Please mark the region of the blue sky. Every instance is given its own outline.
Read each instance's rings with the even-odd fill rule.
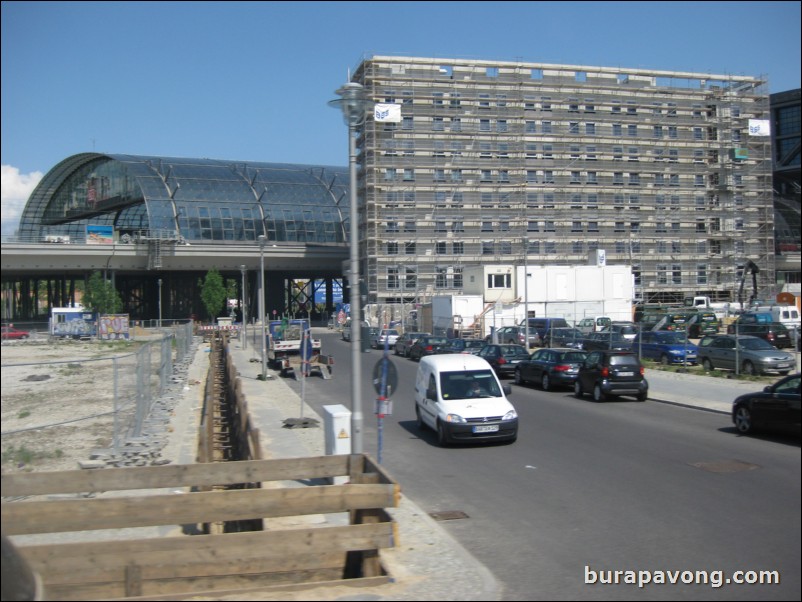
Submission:
[[[3,2],[2,9],[2,81],[0,109],[2,116],[2,234],[12,234],[28,196],[44,173],[72,154],[91,151],[117,153],[347,166],[347,136],[342,117],[326,104],[363,58],[378,55],[466,58],[639,68],[768,77],[771,93],[800,87],[800,2],[72,2]]]

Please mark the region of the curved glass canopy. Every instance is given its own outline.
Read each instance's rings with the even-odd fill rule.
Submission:
[[[254,241],[263,233],[268,241],[316,244],[341,244],[348,241],[348,168],[219,160],[84,153],[67,158],[47,173],[32,194],[22,214],[19,233],[21,238],[39,240],[51,235],[69,236],[75,243],[85,239],[87,226],[113,226],[115,237],[135,236],[165,237],[204,243]]]

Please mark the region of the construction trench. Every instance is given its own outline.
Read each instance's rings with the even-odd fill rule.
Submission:
[[[397,546],[397,526],[386,509],[400,505],[400,486],[369,456],[363,454],[271,459],[264,460],[257,427],[253,423],[237,371],[228,352],[228,335],[216,335],[210,340],[209,369],[207,374],[195,464],[78,470],[47,473],[2,474],[3,555],[25,563],[47,599],[76,600],[125,599],[159,599],[208,594],[313,587],[329,584],[363,586],[390,582],[378,555],[381,549]],[[24,538],[17,544],[14,537],[47,533],[46,541]],[[18,571],[20,581],[8,584],[25,591],[24,571]]]

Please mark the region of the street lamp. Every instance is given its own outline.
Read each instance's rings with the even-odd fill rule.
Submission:
[[[242,348],[247,349],[247,322],[246,299],[246,291],[245,287],[246,283],[246,265],[239,265],[242,277],[242,289],[241,293],[242,299],[242,326],[241,330],[242,342]]]
[[[360,454],[363,450],[363,420],[361,408],[361,364],[362,358],[361,337],[360,285],[358,224],[356,128],[364,123],[366,110],[371,103],[366,97],[363,86],[355,82],[348,82],[334,92],[342,97],[328,102],[329,106],[341,109],[345,122],[348,127],[349,141],[350,193],[350,257],[351,345],[352,367],[351,402],[352,454]]]
[[[264,270],[264,248],[266,243],[266,239],[265,235],[259,235],[258,239],[260,251],[260,278],[259,307],[261,326],[261,342],[262,364],[262,370],[259,379],[263,381],[267,379],[266,358],[266,329],[265,306],[265,293]]]
[[[162,285],[163,281],[160,277],[158,280],[158,307],[159,313],[158,326],[160,330],[162,326]]]

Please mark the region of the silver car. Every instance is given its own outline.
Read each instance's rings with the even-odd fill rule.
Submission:
[[[785,375],[795,368],[795,359],[793,355],[787,352],[779,350],[763,339],[753,336],[744,335],[740,336],[732,335],[709,335],[702,338],[698,345],[697,361],[703,366],[705,370],[722,369],[735,370],[737,366],[743,374],[758,374],[777,373]]]

